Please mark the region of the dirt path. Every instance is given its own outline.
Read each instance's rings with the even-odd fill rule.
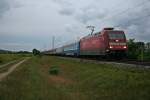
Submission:
[[[2,68],[11,64],[12,64],[18,60],[13,60],[15,61],[12,61],[8,63],[1,65],[0,64],[0,68]]]
[[[1,73],[0,74],[0,81],[2,81],[2,79],[6,77],[16,69],[16,68],[29,59],[29,58],[30,57],[26,58],[18,63],[14,65],[10,68],[9,69],[7,72]]]

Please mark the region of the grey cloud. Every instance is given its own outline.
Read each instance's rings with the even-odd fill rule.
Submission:
[[[98,19],[104,18],[106,15],[106,9],[105,11],[101,9],[99,9],[99,5],[93,5],[95,4],[91,5],[93,6],[89,5],[81,7],[75,6],[74,8],[73,4],[74,3],[70,1],[70,2],[67,0],[52,0],[58,3],[61,7],[60,11],[58,12],[62,15],[65,15],[70,16],[75,18],[73,19],[75,19],[80,22],[80,23],[85,24],[90,21],[92,21]]]
[[[73,3],[69,2],[72,0],[52,0],[55,2],[61,5],[71,5]]]
[[[136,33],[135,35],[135,39],[136,37],[141,40],[149,41],[150,39],[146,38],[150,35],[150,28],[149,30],[150,20],[150,2],[148,2],[138,7],[134,7],[137,9],[132,9],[132,10],[127,12],[126,15],[124,13],[123,16],[121,16],[116,20],[114,22],[115,25],[124,29],[129,30],[129,33],[132,34]]]
[[[2,17],[4,13],[12,8],[19,8],[23,6],[23,5],[20,4],[16,1],[18,0],[0,0],[0,17]]]
[[[150,22],[150,17],[146,15],[150,14],[150,1],[148,0],[139,1],[135,0],[129,1],[131,7],[133,9],[129,9],[127,8],[131,8],[128,5],[124,6],[124,8],[123,9],[120,5],[118,8],[118,9],[120,8],[118,15],[113,15],[118,13],[112,10],[110,6],[110,8],[109,10],[105,9],[105,7],[103,8],[98,4],[103,2],[102,1],[94,0],[93,0],[92,4],[86,5],[87,6],[77,7],[78,6],[73,7],[71,1],[73,1],[74,0],[67,1],[69,0],[53,0],[56,2],[60,4],[61,6],[61,10],[58,12],[62,15],[66,15],[72,17],[77,21],[85,25],[92,23],[96,25],[99,23],[97,22],[101,22],[99,26],[105,27],[108,26],[112,26],[119,27],[123,29],[128,30],[129,33],[132,34],[136,33],[135,36],[135,38],[140,38],[138,39],[142,40],[146,39],[149,34],[150,30],[149,28]],[[65,29],[69,32],[71,32],[73,26],[70,25],[70,26]],[[128,11],[124,11],[124,9],[127,9],[127,10]],[[148,41],[148,40],[149,39],[145,40]],[[108,16],[108,20],[107,18]]]
[[[59,14],[68,16],[72,16],[75,12],[75,8],[74,8],[72,3],[70,1],[66,0],[53,0],[54,2],[60,5],[60,9]]]
[[[79,21],[84,24],[86,24],[91,21],[94,21],[95,20],[104,18],[106,15],[107,17],[107,15],[106,11],[102,10],[99,9],[98,11],[98,8],[96,6],[88,7],[90,6],[86,7],[82,9],[80,9],[80,12],[79,10],[77,14],[76,12],[75,18]]]
[[[10,49],[15,51],[24,50],[29,50],[30,48],[30,52],[33,48],[34,47],[30,44],[26,44],[20,43],[22,44],[16,43],[1,43],[3,44],[0,43],[1,50],[2,49],[6,50],[10,50]]]
[[[9,8],[9,4],[7,0],[0,0],[0,17],[3,16],[4,13],[8,10],[9,10],[10,6]]]
[[[61,15],[65,15],[70,16],[74,14],[75,10],[73,8],[69,7],[64,7],[64,8],[59,11],[59,12]]]
[[[74,24],[69,24],[65,25],[66,32],[70,33],[74,33],[78,31],[79,31],[79,26],[78,26]]]

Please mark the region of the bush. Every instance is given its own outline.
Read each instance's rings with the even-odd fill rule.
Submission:
[[[0,56],[0,63],[2,63],[2,58]]]
[[[58,75],[60,72],[60,68],[55,66],[53,67],[51,67],[49,71],[49,74],[54,75]]]

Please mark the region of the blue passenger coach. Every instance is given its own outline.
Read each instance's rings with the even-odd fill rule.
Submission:
[[[80,54],[80,43],[78,42],[77,42],[64,46],[64,52],[63,50],[64,54],[64,55],[71,56],[79,56]]]

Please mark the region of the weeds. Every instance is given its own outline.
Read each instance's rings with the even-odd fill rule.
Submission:
[[[60,72],[60,68],[56,66],[54,66],[50,68],[49,73],[49,74],[54,75],[58,75]]]

